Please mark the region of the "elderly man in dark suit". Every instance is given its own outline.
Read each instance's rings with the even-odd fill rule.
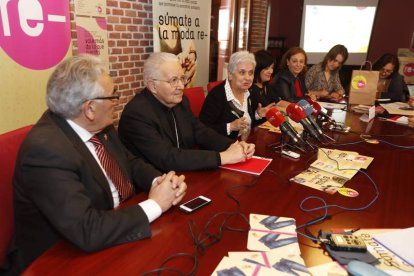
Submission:
[[[47,87],[47,110],[33,128],[21,146],[16,166],[14,182],[16,232],[11,254],[15,261],[13,271],[17,273],[27,266],[36,258],[60,239],[66,239],[82,250],[89,252],[98,250],[115,245],[145,238],[151,235],[150,223],[171,207],[179,202],[185,194],[186,186],[183,176],[177,176],[173,171],[163,175],[151,165],[132,155],[124,148],[113,128],[113,109],[119,97],[115,92],[113,81],[108,74],[105,64],[97,57],[89,55],[82,55],[70,58],[61,63],[50,77]],[[118,205],[139,191],[149,192],[148,200],[129,207],[114,210]]]
[[[146,84],[146,88],[132,99],[126,106],[121,116],[119,127],[119,134],[126,147],[133,153],[144,157],[155,166],[163,171],[174,170],[182,171],[217,168],[219,165],[235,163],[246,160],[254,154],[254,145],[243,142],[234,141],[218,133],[202,124],[191,112],[188,99],[182,95],[186,79],[176,55],[161,52],[152,54],[144,64],[144,80]]]

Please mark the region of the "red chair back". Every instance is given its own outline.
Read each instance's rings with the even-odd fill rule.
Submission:
[[[32,127],[31,125],[0,135],[0,220],[1,224],[0,229],[0,266],[4,264],[9,244],[13,235],[14,230],[13,187],[12,183],[16,159],[18,151],[22,142]]]
[[[211,92],[212,89],[216,86],[222,83],[224,80],[218,80],[220,81],[211,82],[207,84],[207,89],[208,93]]]
[[[205,99],[205,96],[204,91],[202,87],[193,87],[191,88],[187,88],[183,90],[184,95],[189,99],[191,109],[193,113],[196,117],[198,117]]]

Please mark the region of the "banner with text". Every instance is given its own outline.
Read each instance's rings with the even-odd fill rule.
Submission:
[[[8,0],[10,1],[0,1],[0,79],[1,86],[0,93],[0,134],[26,125],[35,123],[46,108],[45,100],[46,84],[49,76],[57,64],[70,55],[72,47],[71,38],[69,3],[65,1],[50,1],[46,0],[28,1]]]
[[[154,52],[167,52],[172,53],[178,56],[185,74],[188,78],[188,82],[184,85],[187,87],[201,86],[205,87],[208,83],[209,67],[210,22],[211,6],[211,0],[153,0],[153,19],[154,41]]]
[[[96,55],[100,57],[104,61],[105,61],[109,69],[108,39],[107,36],[107,23],[105,18],[86,17],[78,16],[76,20],[76,28],[78,44],[78,49],[79,53],[84,53]]]

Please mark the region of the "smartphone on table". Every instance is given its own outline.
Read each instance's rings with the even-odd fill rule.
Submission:
[[[187,213],[191,213],[200,208],[210,203],[211,201],[212,200],[202,195],[199,196],[184,203],[179,206],[179,209]]]

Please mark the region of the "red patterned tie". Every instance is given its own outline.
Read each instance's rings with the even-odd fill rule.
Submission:
[[[131,182],[127,179],[119,166],[116,162],[105,149],[102,143],[99,138],[95,134],[89,141],[93,143],[95,147],[95,151],[100,161],[102,166],[106,172],[108,176],[112,181],[118,191],[120,198],[120,203],[127,199],[134,194],[134,188]]]

